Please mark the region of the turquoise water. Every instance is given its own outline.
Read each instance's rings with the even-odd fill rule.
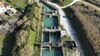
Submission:
[[[45,28],[49,28],[53,26],[53,18],[51,17],[45,16],[44,21],[44,26]]]
[[[51,28],[52,26],[52,28],[56,27],[57,29],[58,24],[58,20],[56,16],[51,17],[45,16],[44,19],[43,23],[44,21],[44,27],[47,28]]]
[[[50,42],[55,43],[56,42],[60,42],[61,41],[60,37],[60,33],[58,32],[54,32],[56,33],[51,33],[49,39],[50,37]]]
[[[62,49],[63,48],[52,48],[50,52],[49,48],[46,48],[42,50],[42,56],[63,56]]]
[[[57,42],[61,42],[60,36],[60,32],[50,33],[48,32],[44,32],[43,35],[44,38],[43,39],[44,42],[49,42],[53,43]]]
[[[58,24],[58,20],[57,16],[49,17],[50,16],[45,16],[43,21],[44,23],[44,27],[49,28],[54,27],[54,25],[57,29]],[[52,12],[53,9],[49,8],[49,7],[44,5],[45,14],[46,13]]]
[[[45,28],[49,28],[50,30],[51,26],[53,28],[58,28],[59,24],[58,26],[58,20],[57,16],[50,17],[48,16],[44,16],[44,17],[43,21],[44,25]],[[49,32],[43,32],[43,42],[59,42],[60,40],[60,32],[51,33]],[[60,48],[51,48],[51,52],[49,49],[50,48],[46,48],[42,50],[42,56],[63,56],[62,50],[61,46]],[[53,10],[48,7],[44,5],[45,13],[51,12]]]
[[[52,9],[44,5],[45,13],[50,12],[52,12]]]
[[[44,38],[43,39],[44,42],[49,42],[49,32],[44,32],[43,35]]]

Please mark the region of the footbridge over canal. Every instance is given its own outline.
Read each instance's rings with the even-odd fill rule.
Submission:
[[[43,28],[42,31],[45,32],[60,32],[61,30],[62,29],[58,29],[54,28],[55,29],[51,28],[53,29]]]

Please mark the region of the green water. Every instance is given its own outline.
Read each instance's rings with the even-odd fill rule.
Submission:
[[[45,28],[49,28],[50,30],[51,26],[53,29],[54,27],[57,28],[58,26],[58,20],[57,16],[50,17],[48,16],[44,16],[44,17],[43,21],[44,25]],[[61,46],[60,48],[51,48],[51,52],[49,49],[50,48],[46,48],[42,50],[42,56],[63,56],[62,50]],[[44,32],[43,35],[44,35],[43,38],[44,36],[43,42],[50,42],[48,41],[53,42],[58,42],[60,39],[60,32],[52,33],[48,32]],[[45,12],[46,13],[53,11],[51,10],[53,9],[48,8],[50,7],[44,6]]]
[[[44,23],[44,27],[47,28],[51,28],[52,26],[52,28],[56,27],[57,29],[58,25],[58,20],[56,16],[51,17],[45,16],[43,21]]]
[[[44,34],[43,32],[43,41],[45,42],[49,42],[49,32],[45,32]]]
[[[53,18],[51,17],[45,16],[44,21],[44,27],[48,28],[53,27],[54,23],[53,25]]]
[[[62,41],[60,40],[60,36],[59,32],[55,32],[57,33],[51,33],[49,38],[50,40],[49,41],[53,43]]]
[[[52,48],[50,52],[49,48],[46,48],[42,50],[42,56],[63,56],[62,49],[63,48]]]
[[[60,33],[60,32],[51,33],[49,32],[44,32],[43,35],[44,38],[43,39],[44,42],[56,43],[54,42],[58,43],[56,42],[61,42]]]
[[[50,12],[52,12],[52,9],[44,5],[45,13]]]

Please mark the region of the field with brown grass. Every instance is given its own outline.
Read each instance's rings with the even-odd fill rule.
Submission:
[[[100,8],[100,0],[84,0],[86,1],[96,5],[97,6],[99,6]]]
[[[87,54],[85,55],[88,56],[100,56],[100,11],[98,11],[90,6],[88,6],[79,2],[80,3],[76,3],[75,5],[68,7],[70,8],[65,8],[64,10],[69,18],[70,21],[73,27],[77,33],[77,35],[79,39],[79,40],[81,43],[83,47],[83,50],[87,51],[83,53]]]

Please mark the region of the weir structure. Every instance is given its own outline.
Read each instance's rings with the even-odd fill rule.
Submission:
[[[59,20],[58,16],[59,18],[58,14],[59,15],[57,10],[57,12],[53,12],[51,11],[56,11],[56,10],[51,8],[47,5],[43,3],[44,11],[42,14],[44,16],[42,26],[43,24],[42,33],[42,37],[40,46],[41,50],[40,56],[68,56],[69,55],[69,51],[68,51],[66,52],[65,49],[70,49],[71,51],[74,47],[76,51],[76,49],[77,49],[75,44],[74,41],[70,40],[71,41],[64,41],[66,42],[62,41],[61,32],[62,31],[60,27],[59,28],[60,23],[59,25]],[[72,55],[75,56],[80,56],[76,54],[75,55],[74,54]],[[72,56],[71,53],[72,54],[71,52],[70,52],[70,55]],[[73,52],[76,53],[76,52],[77,51]],[[68,52],[68,55],[67,53]]]

